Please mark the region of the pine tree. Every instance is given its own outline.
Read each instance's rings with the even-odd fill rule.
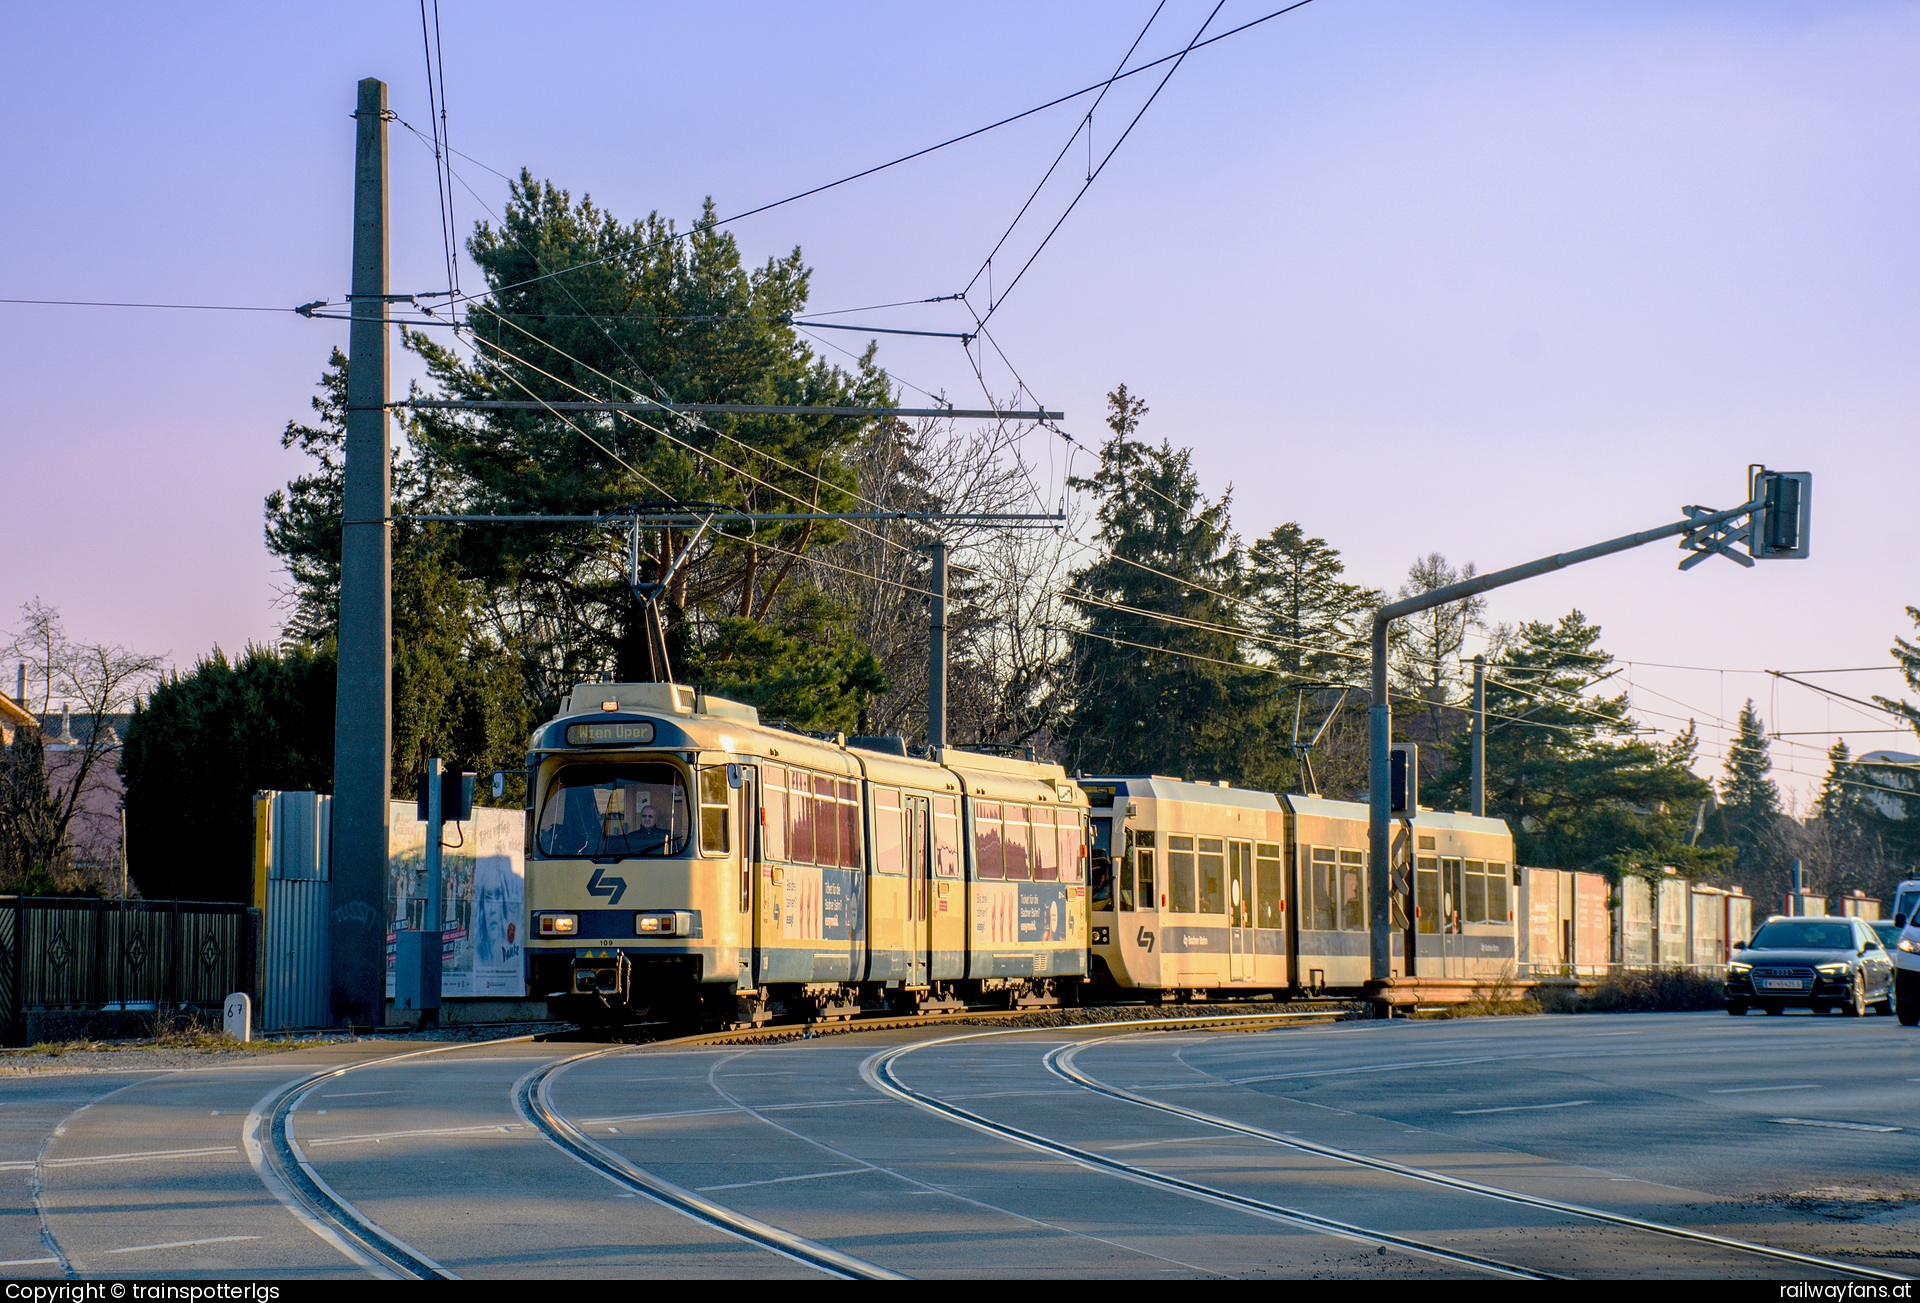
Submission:
[[[1759,717],[1752,700],[1748,699],[1738,716],[1735,739],[1730,743],[1719,788],[1719,807],[1715,816],[1718,842],[1736,849],[1740,869],[1769,872],[1779,855],[1771,853],[1778,838],[1781,819],[1778,789],[1769,776],[1771,761],[1764,721]]]
[[[1758,716],[1752,699],[1748,699],[1738,716],[1736,736],[1729,747],[1720,788],[1721,805],[1742,819],[1758,824],[1779,815],[1779,792],[1773,781],[1767,776],[1771,769],[1770,744],[1766,736],[1764,721]]]
[[[1093,772],[1156,772],[1245,783],[1272,781],[1275,753],[1270,740],[1276,679],[1246,662],[1232,599],[1242,583],[1242,557],[1231,534],[1228,499],[1210,502],[1200,493],[1188,452],[1134,438],[1147,405],[1122,386],[1109,395],[1111,438],[1103,445],[1096,473],[1073,483],[1097,497],[1098,545],[1109,554],[1073,575],[1069,596],[1087,621],[1071,640],[1067,715],[1061,741],[1069,764]]]
[[[1321,538],[1309,536],[1297,522],[1279,526],[1247,549],[1246,586],[1256,605],[1255,629],[1272,641],[1258,644],[1256,654],[1267,664],[1295,676],[1339,682],[1357,682],[1359,667],[1366,665],[1371,614],[1381,600],[1379,593],[1343,579],[1345,566],[1338,551]]]
[[[1638,865],[1669,864],[1710,872],[1728,860],[1726,852],[1700,851],[1688,845],[1693,817],[1710,786],[1691,772],[1695,743],[1692,727],[1665,745],[1636,739],[1626,694],[1600,695],[1591,689],[1612,675],[1612,659],[1599,644],[1601,630],[1576,609],[1556,622],[1527,622],[1489,666],[1486,701],[1488,716],[1485,758],[1488,814],[1508,820],[1522,863],[1565,869],[1624,869]],[[1470,742],[1462,735],[1450,743],[1450,767],[1436,789],[1436,798],[1466,806]]]

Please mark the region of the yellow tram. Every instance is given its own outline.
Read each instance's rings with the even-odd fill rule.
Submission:
[[[906,1008],[991,999],[1049,1003],[1086,974],[1086,801],[1057,765],[950,749],[937,761],[911,756],[899,738],[822,737],[761,724],[756,709],[667,682],[581,685],[534,736],[529,751],[529,990],[583,1021],[616,1021],[657,1011],[755,1021],[782,1012],[847,1010],[882,999]]]
[[[1283,796],[1158,776],[1079,778],[1092,806],[1091,966],[1095,979],[1135,992],[1237,993],[1354,991],[1370,981],[1368,809],[1364,804],[1301,796]],[[1424,810],[1395,824],[1396,858],[1412,867],[1413,918],[1397,898],[1390,941],[1394,976],[1490,980],[1513,973],[1517,954],[1516,875],[1511,834],[1502,820]]]

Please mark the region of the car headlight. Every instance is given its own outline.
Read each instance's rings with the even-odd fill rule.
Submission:
[[[1817,966],[1816,971],[1823,976],[1844,976],[1849,970],[1849,965],[1845,963],[1834,963]]]
[[[1751,970],[1751,964],[1739,962],[1730,962],[1727,967],[1728,975],[1742,976],[1747,975]]]
[[[1920,944],[1916,944],[1913,940],[1903,935],[1897,942],[1897,949],[1903,952],[1910,953],[1920,952]]]
[[[578,934],[578,916],[573,913],[543,913],[535,916],[536,934],[542,936],[573,936]]]

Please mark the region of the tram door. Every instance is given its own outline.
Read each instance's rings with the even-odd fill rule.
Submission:
[[[1228,844],[1229,864],[1229,978],[1233,981],[1251,981],[1254,976],[1255,951],[1256,887],[1251,843],[1231,840]]]
[[[932,944],[931,865],[930,840],[932,834],[929,797],[908,795],[904,798],[908,823],[905,860],[907,876],[907,924],[905,944],[909,963],[908,987],[926,987],[930,981],[930,955]]]
[[[1436,856],[1416,856],[1414,877],[1415,931],[1415,972],[1420,976],[1439,976],[1444,963],[1442,951],[1443,913],[1439,862]]]
[[[1465,976],[1465,942],[1462,933],[1462,912],[1466,903],[1463,881],[1463,863],[1460,859],[1442,857],[1441,872],[1443,903],[1443,926],[1441,940],[1444,950],[1444,966],[1440,975],[1451,978]]]

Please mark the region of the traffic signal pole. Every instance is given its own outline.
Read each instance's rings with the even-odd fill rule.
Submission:
[[[1808,477],[1801,473],[1781,474],[1758,467],[1750,469],[1750,500],[1725,512],[1689,506],[1683,520],[1475,577],[1383,606],[1375,612],[1372,628],[1371,705],[1369,713],[1369,851],[1368,900],[1371,987],[1383,994],[1395,977],[1391,946],[1393,871],[1391,848],[1390,773],[1392,722],[1388,680],[1389,628],[1394,620],[1462,600],[1484,592],[1675,536],[1690,553],[1679,565],[1684,571],[1716,552],[1747,566],[1754,562],[1731,551],[1732,544],[1745,540],[1753,556],[1805,556]],[[1791,541],[1777,531],[1791,514]],[[1782,497],[1782,486],[1792,485],[1790,502]],[[1736,524],[1759,515],[1749,527]]]

